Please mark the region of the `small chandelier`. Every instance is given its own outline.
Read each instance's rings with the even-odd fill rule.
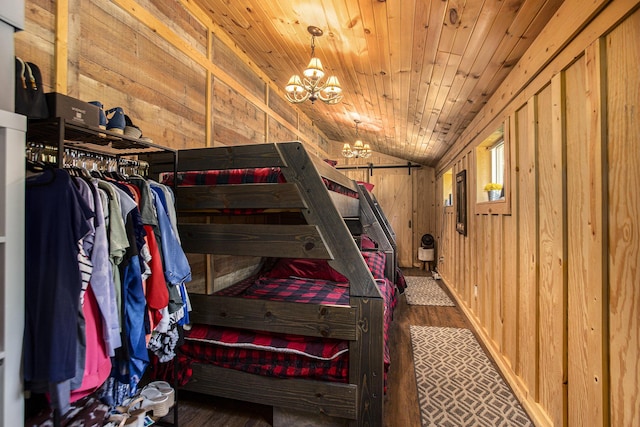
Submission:
[[[323,32],[320,28],[310,25],[307,29],[311,36],[311,59],[307,67],[303,73],[304,78],[302,80],[299,75],[293,75],[289,80],[285,87],[287,100],[292,103],[301,103],[307,100],[311,100],[312,104],[318,99],[328,104],[337,104],[343,99],[342,89],[336,76],[329,76],[325,82],[320,82],[325,73],[320,59],[314,56],[315,46],[315,38],[323,35]]]
[[[372,152],[369,143],[365,144],[362,140],[358,138],[358,124],[361,123],[360,120],[354,120],[355,124],[356,134],[356,140],[352,148],[348,142],[343,145],[342,154],[343,156],[349,158],[361,158],[365,159],[371,156]]]

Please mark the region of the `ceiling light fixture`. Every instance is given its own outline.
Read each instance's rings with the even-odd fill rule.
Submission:
[[[352,148],[348,142],[343,145],[342,154],[343,156],[349,158],[363,158],[365,159],[371,156],[372,152],[369,143],[364,144],[362,140],[358,138],[358,126],[361,121],[356,119],[354,120],[355,124],[356,134],[356,140]]]
[[[311,59],[307,67],[303,73],[303,78],[296,74],[291,77],[285,87],[286,93],[286,97],[290,103],[301,103],[307,100],[311,100],[312,104],[318,99],[328,104],[337,104],[343,99],[342,89],[336,76],[329,76],[325,82],[321,81],[325,74],[320,59],[314,56],[315,46],[315,38],[323,35],[323,31],[319,28],[314,26],[309,26],[307,29],[311,36]]]

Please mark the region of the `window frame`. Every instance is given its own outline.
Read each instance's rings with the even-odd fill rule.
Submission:
[[[492,132],[488,134],[484,134],[484,137],[477,143],[474,152],[474,162],[476,170],[474,176],[476,181],[475,190],[475,214],[480,215],[498,214],[507,215],[511,215],[511,159],[513,148],[511,141],[511,130],[509,117],[507,117],[501,122],[494,122],[490,128]],[[480,184],[484,187],[484,183],[478,183],[479,166],[477,150],[486,148],[483,144],[489,136],[499,128],[501,123],[503,128],[504,158],[503,165],[504,169],[503,176],[503,182],[504,198],[492,201],[484,200],[479,200],[481,189]]]

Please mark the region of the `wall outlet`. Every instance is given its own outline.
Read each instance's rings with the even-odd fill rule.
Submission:
[[[474,285],[474,297],[477,298],[478,294],[478,285],[476,285],[478,284]]]

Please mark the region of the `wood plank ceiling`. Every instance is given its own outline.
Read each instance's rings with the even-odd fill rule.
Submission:
[[[325,34],[316,39],[316,55],[321,59],[326,73],[336,75],[344,88],[344,100],[336,105],[327,105],[318,101],[312,105],[309,101],[298,105],[331,140],[341,143],[355,141],[355,119],[360,120],[359,135],[374,151],[432,166],[456,140],[507,75],[561,4],[562,0],[264,0],[192,0],[212,18],[277,86],[283,88],[292,74],[300,74],[309,61],[311,37],[306,28],[311,25],[321,28]]]

